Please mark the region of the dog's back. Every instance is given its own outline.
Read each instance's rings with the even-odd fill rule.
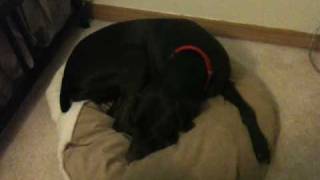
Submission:
[[[154,19],[150,20],[137,20],[118,23],[106,27],[90,35],[81,41],[73,51],[67,63],[62,84],[60,99],[61,107],[63,112],[67,111],[71,105],[71,101],[75,101],[87,99],[109,99],[98,94],[105,93],[115,94],[109,90],[120,88],[126,89],[129,87],[121,87],[120,83],[126,84],[143,75],[140,74],[145,74],[144,68],[148,67],[148,75],[151,79],[159,73],[163,71],[169,61],[174,49],[180,45],[187,44],[194,44],[205,50],[214,59],[212,63],[216,71],[222,71],[214,75],[213,82],[218,82],[228,78],[229,71],[229,67],[227,55],[219,43],[212,38],[207,32],[198,25],[191,21],[180,19]],[[131,71],[131,77],[122,78],[120,72],[128,72]],[[130,57],[125,53],[130,52]],[[133,51],[140,51],[138,54]],[[137,73],[137,78],[133,77]],[[131,87],[135,85],[130,84]]]

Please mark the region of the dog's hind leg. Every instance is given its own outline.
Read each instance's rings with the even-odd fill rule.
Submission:
[[[222,94],[224,97],[226,99],[236,106],[238,109],[243,122],[247,129],[251,140],[252,142],[253,149],[257,159],[260,163],[269,163],[270,161],[270,151],[269,149],[267,140],[260,129],[258,124],[256,120],[256,115],[254,111],[248,103],[242,98],[240,94],[235,87],[233,83],[229,81],[226,86]]]

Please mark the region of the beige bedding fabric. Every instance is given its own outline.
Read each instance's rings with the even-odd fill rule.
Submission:
[[[201,180],[262,179],[267,172],[268,166],[264,165],[259,165],[256,161],[246,129],[241,121],[237,108],[232,105],[221,97],[217,97],[210,100],[204,109],[203,113],[196,118],[196,127],[187,133],[181,135],[178,143],[167,148],[149,155],[145,159],[128,164],[124,158],[126,152],[129,144],[128,140],[121,134],[116,132],[111,128],[113,119],[99,111],[93,104],[86,104],[81,110],[74,128],[71,140],[67,145],[63,153],[63,159],[64,169],[71,180],[86,180],[90,179],[99,180],[118,180],[122,179],[127,180],[196,180]],[[233,65],[233,78],[239,91],[242,95],[254,108],[256,112],[259,124],[271,145],[271,149],[274,150],[279,129],[278,115],[276,111],[277,107],[271,95],[267,90],[263,83],[259,81],[254,74],[237,65]]]

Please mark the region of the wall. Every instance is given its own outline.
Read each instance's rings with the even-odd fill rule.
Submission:
[[[94,0],[94,3],[99,4],[112,5],[116,6],[134,8],[138,9],[155,11],[193,16],[239,23],[260,25],[261,26],[288,29],[312,33],[316,27],[320,25],[320,0],[197,0],[139,0]]]

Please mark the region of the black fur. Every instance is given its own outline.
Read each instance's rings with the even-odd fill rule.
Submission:
[[[62,85],[60,101],[62,111],[68,111],[72,101],[76,101],[88,99],[100,104],[112,101],[113,105],[108,113],[116,119],[114,126],[116,130],[125,132],[133,136],[128,155],[129,160],[141,159],[148,154],[175,143],[178,138],[179,132],[189,130],[194,126],[192,121],[200,112],[201,105],[209,98],[220,94],[239,108],[241,117],[249,132],[255,154],[259,162],[269,162],[270,154],[267,141],[259,128],[254,111],[241,97],[229,79],[230,73],[230,68],[228,55],[220,43],[196,23],[187,20],[177,19],[155,19],[151,20],[140,20],[118,23],[102,29],[88,36],[77,45],[69,59],[65,70]],[[206,69],[202,59],[197,53],[190,51],[185,51],[172,55],[177,46],[191,44],[200,48],[210,57],[213,68],[213,74],[207,88],[205,84],[207,78]]]

